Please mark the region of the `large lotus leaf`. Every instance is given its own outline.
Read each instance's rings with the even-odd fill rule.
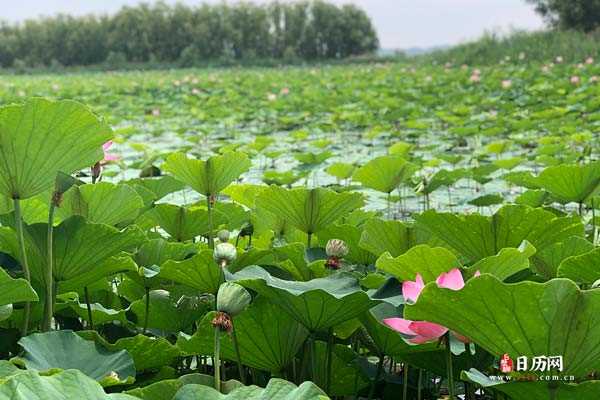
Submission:
[[[358,355],[349,347],[345,345],[337,344],[333,347],[332,356],[333,354],[331,369],[331,384],[328,394],[334,396],[350,396],[363,389],[369,385],[369,380],[357,363]],[[327,343],[320,341],[315,341],[315,348],[316,361],[313,381],[323,389],[326,387],[327,375]]]
[[[416,244],[416,236],[413,228],[399,221],[388,221],[380,219],[370,219],[365,222],[359,245],[363,248],[378,257],[385,252],[389,252],[391,256],[396,257],[402,254],[412,247]]]
[[[357,170],[353,176],[353,180],[359,182],[364,186],[384,193],[389,193],[398,188],[400,184],[408,180],[414,174],[416,167],[412,164],[398,156],[381,156],[371,160]]]
[[[291,362],[308,336],[308,332],[303,326],[281,310],[278,306],[265,297],[258,296],[246,310],[234,319],[234,326],[236,330],[242,363],[252,368],[275,372],[282,372]],[[177,345],[181,350],[188,354],[212,355],[214,346],[214,328],[211,323],[216,313],[212,312],[207,314],[199,324],[196,333],[188,339],[183,336],[178,337]],[[236,354],[230,336],[223,335],[221,339],[221,358],[236,361]]]
[[[298,387],[292,383],[281,379],[271,379],[264,389],[256,386],[248,386],[235,389],[228,394],[221,394],[213,388],[206,386],[194,384],[185,385],[178,391],[173,400],[263,400],[267,399],[272,400],[323,400],[328,398],[313,382],[304,382]]]
[[[535,258],[533,266],[536,272],[548,279],[556,277],[559,265],[566,259],[570,257],[584,254],[594,249],[594,245],[583,237],[575,236],[564,239],[564,241],[547,246],[543,251],[538,252],[537,257]]]
[[[470,279],[462,290],[455,291],[438,287],[435,283],[426,285],[415,305],[405,306],[404,313],[406,318],[413,320],[424,320],[438,323],[469,338],[497,357],[507,352],[514,359],[520,356],[563,355],[565,375],[585,376],[600,366],[600,291],[581,291],[574,282],[564,279],[554,279],[545,283],[523,282],[515,284],[505,284],[491,275],[485,274],[477,278]]]
[[[338,193],[324,188],[304,189],[306,188],[286,189],[276,186],[271,186],[259,195],[256,200],[256,206],[285,219],[290,224],[305,233],[315,233],[326,228],[340,218],[346,215],[355,209],[362,207],[364,203],[362,195],[355,193]]]
[[[429,181],[424,187],[422,191],[424,194],[428,194],[432,193],[439,188],[445,186],[449,187],[461,179],[466,178],[471,174],[467,169],[461,168],[450,170],[440,170],[433,175]]]
[[[27,369],[37,371],[46,371],[54,369],[77,369],[92,378],[100,382],[103,386],[126,383],[133,383],[136,373],[133,360],[127,351],[122,350],[114,352],[106,350],[92,341],[85,340],[72,331],[66,330],[42,333],[36,333],[20,339],[18,343],[24,348],[24,354],[17,360],[23,363]]]
[[[105,278],[121,273],[131,272],[137,270],[137,266],[130,256],[125,255],[119,256],[109,257],[95,264],[93,268],[64,281],[57,282],[58,284],[58,293],[65,293],[71,291],[78,291],[83,287],[92,285]]]
[[[31,197],[53,186],[58,172],[69,174],[86,167],[92,166],[103,157],[102,145],[111,138],[112,134],[110,127],[99,120],[86,106],[72,100],[52,101],[34,97],[23,104],[8,105],[0,108],[0,186],[0,194],[10,198],[23,199]]]
[[[223,269],[213,260],[213,252],[210,250],[204,250],[190,258],[182,261],[178,261],[170,260],[162,264],[158,277],[186,285],[203,293],[209,293],[216,294],[220,285],[224,280]]]
[[[174,290],[173,293],[163,290],[150,290],[150,296],[148,322],[148,327],[168,332],[178,332],[183,330],[189,326],[196,320],[202,317],[206,311],[205,307],[195,307],[191,309],[184,309],[185,303],[179,303],[181,297],[176,295]],[[144,296],[140,299],[135,301],[131,304],[130,309],[136,317],[137,325],[142,325],[146,315],[146,297]]]
[[[168,157],[164,166],[165,171],[170,172],[174,177],[190,186],[199,193],[205,195],[214,195],[220,192],[250,168],[251,163],[247,156],[243,153],[237,152],[230,152],[222,155],[214,156],[209,158],[205,161],[194,159],[189,159],[185,154],[179,153],[172,154]]]
[[[530,267],[529,258],[535,254],[536,250],[529,242],[525,241],[517,248],[503,248],[497,255],[484,258],[480,260],[468,269],[474,274],[478,272],[482,274],[487,273],[491,274],[502,280],[506,279],[521,271],[528,269]]]
[[[196,245],[189,243],[170,242],[162,238],[152,239],[141,245],[134,257],[135,261],[138,266],[143,266],[148,267],[154,265],[161,265],[169,260],[180,261],[196,253],[197,251]]]
[[[579,283],[592,284],[600,278],[600,248],[595,248],[594,250],[580,255],[569,257],[562,261],[558,268],[558,277],[567,278]]]
[[[172,400],[179,389],[185,385],[192,384],[196,384],[210,387],[214,387],[214,377],[209,375],[199,374],[196,373],[184,375],[176,379],[165,379],[151,384],[147,386],[130,390],[126,393],[144,400]],[[233,380],[221,381],[221,391],[224,393],[230,393],[233,389],[244,386],[240,382]]]
[[[268,272],[258,266],[251,266],[229,277],[228,280],[233,280],[242,285],[255,291],[276,303],[286,312],[312,332],[321,331],[347,321],[360,315],[379,302],[370,299],[366,293],[361,290],[357,280],[349,274],[340,273],[304,282],[288,281],[271,276]]]
[[[318,233],[319,241],[322,247],[325,247],[329,239],[342,239],[347,245],[349,250],[347,255],[343,258],[352,263],[366,265],[374,264],[376,257],[368,251],[363,249],[359,245],[362,233],[361,229],[353,225],[348,224],[336,225],[338,224],[333,224]]]
[[[167,232],[174,240],[181,241],[190,240],[198,236],[209,232],[208,215],[208,210],[197,208],[190,208],[168,204],[159,204],[146,213],[155,223]],[[218,226],[227,222],[227,218],[220,212],[213,213],[213,226]]]
[[[136,400],[137,398],[129,395],[120,393],[106,394],[100,384],[80,371],[74,369],[60,372],[49,376],[44,376],[32,371],[26,371],[12,376],[4,381],[0,380],[0,400],[72,400],[76,399],[95,400]]]
[[[8,275],[8,273],[0,266],[0,306],[21,302],[36,301],[38,300],[38,296],[29,283],[24,279],[14,279]]]
[[[378,269],[388,273],[395,277],[400,281],[415,280],[416,274],[419,273],[425,282],[435,281],[439,275],[452,269],[462,267],[454,254],[445,248],[437,247],[433,248],[426,245],[419,245],[412,248],[405,253],[395,258],[391,257],[389,253],[382,254],[377,261],[376,265]]]
[[[529,242],[539,251],[555,243],[560,242],[571,236],[583,236],[583,225],[578,217],[558,217],[549,211],[517,205],[508,205],[503,207],[492,216],[488,217],[477,214],[461,216],[450,213],[439,213],[433,210],[425,212],[415,217],[418,225],[443,241],[473,262],[489,256],[495,255],[504,247],[518,247],[525,239]]]
[[[114,344],[107,341],[95,331],[81,331],[76,333],[88,340],[92,340],[100,344],[105,348],[111,351],[125,350],[130,354],[134,361],[135,368],[138,372],[170,365],[175,359],[181,355],[181,351],[174,345],[170,343],[167,339],[159,337],[151,337],[141,334],[131,337],[120,338]]]
[[[563,164],[546,168],[540,174],[537,179],[538,184],[557,198],[563,203],[575,202],[579,203],[583,203],[589,198],[599,193],[600,189],[600,160],[586,165],[569,165]]]
[[[59,210],[65,215],[80,215],[85,217],[89,222],[113,225],[127,221],[133,221],[137,216],[140,209],[144,206],[144,202],[134,189],[127,185],[122,184],[118,185],[106,182],[100,182],[96,184],[89,184],[78,186],[74,186],[69,190],[65,194]]]
[[[57,315],[75,318],[79,317],[83,320],[87,320],[89,319],[87,303],[80,303],[77,293],[70,293],[66,293],[58,296],[58,300],[54,307],[55,313]],[[126,310],[122,309],[118,310],[107,308],[102,303],[90,303],[90,310],[92,314],[92,319],[95,325],[98,326],[110,323],[117,321],[124,325],[128,324],[128,321],[126,317]]]
[[[161,199],[167,195],[184,189],[185,185],[181,182],[172,177],[167,175],[165,176],[146,178],[137,178],[126,181],[127,184],[134,186],[138,185],[148,190],[153,193],[153,200],[156,201]]]
[[[541,381],[514,381],[508,382],[496,379],[496,380],[490,378],[475,369],[471,369],[463,372],[461,376],[463,380],[475,383],[487,389],[492,389],[504,393],[512,399],[517,400],[525,399],[530,400],[596,400],[600,391],[600,381],[589,381],[577,384],[554,381],[551,386],[549,382]]]

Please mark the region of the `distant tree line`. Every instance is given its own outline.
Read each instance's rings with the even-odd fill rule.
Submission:
[[[125,7],[113,15],[75,17],[64,15],[26,21],[19,24],[0,23],[0,67],[70,66],[128,62],[179,62],[184,65],[206,60],[285,59],[315,60],[346,57],[372,52],[378,48],[378,39],[370,20],[364,11],[352,5],[337,6],[321,1],[301,1],[290,3],[274,2],[263,5],[244,2],[233,4],[203,5],[192,7],[181,4],[170,6],[162,2],[153,5],[143,4],[133,7]]]
[[[535,5],[535,10],[548,22],[555,27],[563,29],[572,29],[587,32],[591,32],[600,28],[600,0],[526,0],[527,2]]]

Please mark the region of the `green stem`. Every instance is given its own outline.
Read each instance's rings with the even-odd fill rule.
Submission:
[[[311,248],[312,234],[313,233],[308,232],[307,235],[307,250]]]
[[[146,334],[148,326],[150,307],[150,287],[146,286],[145,289],[145,295],[146,293],[145,300],[145,313],[144,318],[143,333]]]
[[[218,327],[215,327],[214,344],[214,357],[213,361],[214,377],[214,386],[216,390],[220,393],[221,389],[221,373],[220,369],[221,365],[220,354],[220,331]]]
[[[329,328],[329,333],[327,345],[327,367],[326,382],[325,389],[326,393],[329,393],[331,388],[331,382],[333,358],[333,351],[335,343],[335,339],[333,331],[333,328]]]
[[[368,399],[371,400],[375,394],[377,384],[380,378],[381,374],[383,370],[384,356],[380,354],[379,358],[379,362],[378,362],[376,375],[371,385],[371,386],[369,394]]]
[[[232,325],[232,339],[234,347],[236,354],[236,359],[238,367],[238,370],[240,378],[241,379],[243,384],[246,385],[246,380],[245,373],[241,360],[241,354],[237,337],[237,332],[234,325],[234,321],[232,317],[231,321]]]
[[[420,369],[418,371],[418,375],[417,394],[417,400],[422,400],[422,387],[423,371],[424,370]]]
[[[92,330],[94,330],[93,318],[92,313],[90,300],[89,291],[87,286],[85,286],[84,289],[84,294],[88,316],[89,328]]]
[[[28,262],[25,242],[23,229],[23,225],[20,201],[18,198],[13,199],[15,215],[15,219],[16,231],[19,243],[19,247],[21,256],[21,262],[25,278],[29,284],[31,281],[31,276]],[[21,331],[22,336],[26,336],[28,331],[30,315],[30,302],[26,302],[24,309],[23,323]]]
[[[214,247],[213,236],[213,206],[211,200],[211,195],[207,193],[206,198],[207,203],[208,221],[208,229],[209,227],[208,236],[208,242],[209,248],[213,248]]]
[[[403,395],[402,399],[405,400],[409,399],[408,398],[407,396],[408,394],[408,374],[409,368],[408,364],[404,363],[403,374]]]
[[[53,230],[55,206],[54,201],[51,201],[49,208],[47,234],[47,256],[46,277],[45,281],[46,287],[46,299],[44,307],[44,317],[41,330],[45,332],[50,330],[53,316],[54,293],[53,288]]]
[[[450,346],[450,335],[449,331],[446,335],[446,361],[448,385],[448,389],[449,399],[453,400],[455,399],[454,392],[453,364],[452,363],[452,354]]]

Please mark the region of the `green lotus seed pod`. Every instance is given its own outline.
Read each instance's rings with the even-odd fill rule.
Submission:
[[[229,241],[230,236],[230,232],[228,230],[224,229],[222,230],[220,230],[217,234],[217,236],[220,242],[224,243]]]
[[[251,302],[252,298],[248,291],[240,285],[233,282],[224,282],[219,288],[217,295],[217,311],[223,312],[232,317],[234,317],[243,311]]]
[[[348,248],[346,244],[343,240],[337,239],[331,239],[327,242],[326,249],[326,253],[328,257],[342,258],[348,254]]]
[[[219,265],[224,266],[231,262],[235,260],[237,255],[237,250],[235,246],[229,243],[220,243],[215,246],[213,253],[213,258]]]

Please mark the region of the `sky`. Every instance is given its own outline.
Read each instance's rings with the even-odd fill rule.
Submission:
[[[522,0],[328,0],[337,4],[353,3],[364,9],[371,18],[380,38],[381,47],[387,49],[401,49],[415,47],[427,47],[456,44],[479,37],[487,30],[506,32],[513,28],[531,30],[543,27],[543,22],[539,16],[535,14],[531,5]],[[0,19],[16,22],[26,19],[63,13],[78,15],[92,13],[115,13],[122,5],[133,5],[141,1],[134,0],[0,0],[0,5],[4,2],[11,4],[2,8]],[[181,2],[192,5],[204,2],[216,3],[222,0],[180,0]],[[255,0],[255,2],[268,2],[268,0]]]

